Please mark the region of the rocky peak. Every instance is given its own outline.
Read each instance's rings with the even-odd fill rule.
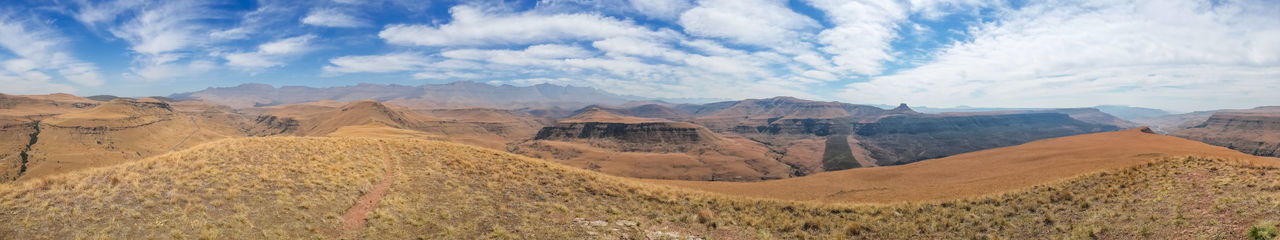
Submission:
[[[907,104],[903,103],[900,103],[900,105],[890,111],[899,112],[915,112],[914,110],[910,108]]]

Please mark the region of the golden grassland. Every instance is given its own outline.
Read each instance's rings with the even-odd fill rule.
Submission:
[[[329,238],[338,237],[344,211],[382,178],[384,150],[393,167],[389,193],[374,208],[363,231],[344,236],[378,239],[424,238],[429,239],[517,238],[538,239],[592,238],[609,239],[702,237],[712,239],[949,238],[1103,238],[1244,238],[1250,226],[1268,220],[1280,220],[1280,169],[1239,161],[1186,157],[1168,157],[1135,166],[1098,172],[999,194],[923,203],[861,204],[797,202],[713,194],[601,174],[526,157],[447,142],[404,139],[271,137],[223,140],[140,161],[0,186],[0,237],[20,239],[45,238]]]

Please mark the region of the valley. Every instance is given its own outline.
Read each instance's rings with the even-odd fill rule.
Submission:
[[[971,112],[920,113],[903,104],[893,109],[783,97],[697,104],[631,100],[614,104],[592,103],[570,111],[557,99],[502,109],[472,105],[427,105],[400,98],[384,101],[343,99],[264,104],[234,107],[200,99],[162,98],[82,98],[69,95],[4,95],[0,107],[4,122],[4,180],[0,184],[1,221],[21,224],[0,226],[0,235],[24,238],[466,238],[476,236],[496,238],[887,238],[916,237],[1033,238],[1233,237],[1279,214],[1280,196],[1271,134],[1277,131],[1273,108],[1216,112],[1204,122],[1165,134],[1091,108]],[[1155,231],[1169,226],[1189,226],[1193,232]]]

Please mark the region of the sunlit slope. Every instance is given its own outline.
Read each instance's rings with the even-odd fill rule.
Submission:
[[[26,136],[27,143],[25,169],[19,164],[19,173],[8,180],[21,180],[62,173],[88,168],[107,166],[137,160],[219,139],[244,136],[231,120],[207,117],[197,113],[179,111],[168,103],[147,98],[136,100],[116,99],[86,110],[64,113],[28,124],[32,131]]]
[[[744,198],[687,191],[615,177],[495,151],[445,142],[401,139],[271,137],[224,140],[136,162],[0,186],[0,237],[19,239],[46,238],[206,238],[217,239],[276,238],[461,239],[494,238],[554,239],[683,238],[691,235],[715,239],[885,238],[1091,238],[1240,238],[1255,221],[1280,218],[1280,172],[1273,168],[1246,167],[1237,162],[1197,159],[1167,159],[1150,164],[1092,174],[1001,195],[925,204],[851,205],[802,203]],[[390,187],[368,214],[366,223],[344,233],[341,227],[356,200],[385,183]]]
[[[1259,159],[1253,156],[1224,148],[1174,137],[1147,133],[1140,129],[1073,136],[1041,140],[1015,146],[980,151],[904,165],[838,171],[782,180],[746,183],[650,180],[654,182],[734,195],[795,200],[813,200],[829,202],[891,202],[907,200],[939,200],[1007,191],[1050,182],[1086,173],[1132,166],[1162,157],[1179,156],[1200,156],[1233,159]]]

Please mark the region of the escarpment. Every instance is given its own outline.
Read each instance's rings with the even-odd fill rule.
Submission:
[[[194,113],[186,113],[178,110],[167,102],[149,98],[133,99],[118,98],[86,110],[59,114],[34,123],[28,146],[21,153],[26,171],[12,179],[18,181],[81,169],[112,165],[148,157],[218,139],[245,136],[237,123],[208,118]]]
[[[1227,112],[1215,113],[1204,122],[1189,128],[1174,131],[1172,135],[1228,148],[1249,154],[1263,156],[1280,157],[1280,111],[1271,112],[1255,111],[1253,112]]]
[[[895,165],[986,149],[1010,146],[1041,139],[1107,131],[1120,130],[1116,126],[1087,123],[1072,118],[1063,113],[1022,113],[1014,114],[956,116],[894,116],[886,117],[870,123],[858,124],[855,137],[859,139],[879,165]]]
[[[542,128],[533,139],[509,147],[508,151],[551,160],[570,165],[617,175],[646,178],[727,181],[744,181],[785,178],[793,175],[792,168],[778,160],[781,156],[759,143],[744,138],[719,135],[704,127],[695,124],[665,120],[618,115],[596,108],[590,108],[553,125]]]
[[[118,130],[141,127],[165,121],[173,120],[177,116],[177,112],[168,103],[146,98],[137,100],[125,99],[115,99],[86,111],[76,112],[58,115],[43,122],[53,128],[65,128],[87,133]]]
[[[696,144],[706,142],[718,141],[722,139],[703,127],[687,123],[665,122],[621,123],[599,122],[574,122],[572,123],[561,123],[541,129],[533,139],[538,140],[562,140],[585,139],[611,139],[622,142],[645,144],[653,143],[670,144]]]

